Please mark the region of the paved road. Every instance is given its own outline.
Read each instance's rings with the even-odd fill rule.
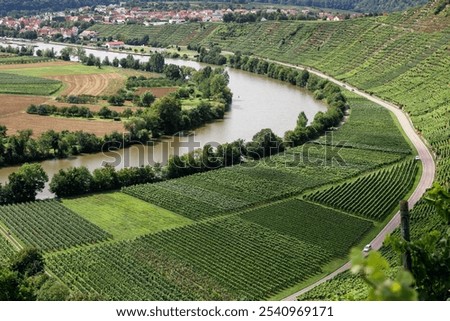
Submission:
[[[313,74],[317,75],[351,91],[390,110],[395,115],[407,136],[415,147],[423,165],[423,169],[421,178],[415,190],[408,200],[410,208],[414,206],[426,191],[432,184],[434,180],[435,170],[435,164],[433,156],[425,143],[417,133],[408,115],[397,106],[381,99],[370,95],[354,87],[333,78],[319,71],[310,68],[288,64],[276,62],[282,65],[308,71]],[[371,242],[373,249],[377,250],[381,247],[385,237],[394,231],[400,225],[400,214],[398,211],[394,216],[377,236]],[[283,299],[283,301],[293,301],[300,295],[305,293],[322,283],[333,278],[339,274],[347,270],[351,267],[350,262],[346,262],[343,266],[310,286],[303,289]]]

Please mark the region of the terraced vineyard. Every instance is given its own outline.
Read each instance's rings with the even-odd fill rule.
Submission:
[[[206,223],[202,223],[142,237],[134,241],[108,244],[47,256],[47,261],[51,270],[68,284],[83,291],[95,291],[110,299],[133,300],[153,300],[258,299],[264,299],[319,272],[322,266],[332,258],[332,254],[319,246],[277,233],[271,230],[237,217],[233,217]]]
[[[27,245],[36,247],[46,251],[59,249],[63,249],[82,244],[89,244],[108,239],[109,235],[96,226],[66,208],[56,201],[42,201],[24,204],[3,206],[0,207],[0,220],[5,224],[12,234],[16,236]]]
[[[140,185],[124,188],[123,192],[190,218],[197,220],[226,213],[253,205],[279,199],[298,194],[306,189],[352,177],[364,171],[397,161],[402,159],[403,155],[353,149],[344,149],[337,155],[328,147],[318,148],[314,145],[308,145],[290,150],[283,155],[278,155],[259,162],[252,162],[245,165],[222,169],[155,184]],[[338,157],[342,158],[343,164],[334,163]]]
[[[10,74],[4,73],[0,73],[0,93],[13,94],[43,95],[50,95],[54,93],[62,87],[62,83],[58,81],[47,79],[32,77]]]
[[[340,185],[336,185],[324,190],[320,190],[311,194],[305,196],[306,199],[346,211],[358,215],[372,219],[381,221],[389,215],[401,199],[412,187],[418,168],[415,160],[411,160],[402,163],[391,168],[381,170],[359,178],[353,181],[346,182]]]
[[[0,237],[0,269],[3,265],[7,264],[9,260],[15,252],[13,248],[9,242],[1,236]]]
[[[345,95],[350,106],[351,115],[344,125],[339,128],[335,131],[331,132],[331,136],[322,137],[316,141],[319,143],[340,146],[353,147],[363,149],[370,149],[407,154],[411,153],[411,148],[402,136],[397,124],[390,112],[386,109],[370,101],[350,92],[346,92]]]
[[[349,249],[359,241],[373,226],[372,222],[347,215],[341,212],[306,202],[297,199],[293,199],[268,206],[249,211],[241,215],[241,218],[248,220],[275,231],[281,234],[294,237],[302,241],[317,245],[336,256],[345,257],[348,253]]]

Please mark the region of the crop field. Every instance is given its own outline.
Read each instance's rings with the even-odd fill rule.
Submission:
[[[408,154],[411,153],[411,148],[405,140],[392,115],[388,110],[368,100],[347,91],[346,96],[351,109],[351,116],[343,126],[332,132],[332,136],[322,137],[316,141],[322,144],[339,145],[364,149],[369,149],[380,150],[388,152],[404,153]]]
[[[2,206],[0,208],[0,220],[5,224],[12,234],[16,236],[27,245],[36,247],[43,250],[53,250],[62,249],[83,244],[89,244],[108,239],[110,235],[88,221],[82,218],[56,201],[41,201],[26,204]]]
[[[50,95],[56,92],[61,88],[62,84],[61,82],[54,80],[25,76],[15,75],[4,73],[0,73],[0,94],[16,94],[39,95]]]
[[[46,259],[51,270],[67,284],[84,292],[97,292],[109,299],[134,300],[251,300],[264,299],[315,274],[320,273],[321,266],[331,260],[332,254],[314,244],[307,243],[293,237],[286,236],[237,217],[232,217],[209,222],[191,225],[142,237],[135,240],[112,243],[50,255]]]
[[[317,245],[336,256],[345,257],[352,246],[356,244],[373,226],[372,222],[342,213],[332,209],[305,202],[297,199],[286,201],[263,207],[244,213],[240,217],[273,230],[281,234],[297,238],[302,241]]]
[[[385,169],[360,177],[353,181],[346,182],[340,185],[336,185],[326,190],[321,190],[305,196],[306,199],[320,203],[371,219],[382,221],[387,215],[389,215],[402,198],[412,187],[417,173],[418,167],[415,161],[411,160],[394,166],[391,168]]]
[[[306,189],[348,178],[370,169],[400,160],[402,156],[398,154],[389,154],[376,151],[368,151],[353,149],[343,149],[340,156],[346,163],[341,165],[334,164],[333,158],[339,156],[330,151],[332,147],[325,146],[318,148],[314,145],[306,145],[301,148],[294,149],[284,155],[278,155],[262,161],[203,173],[155,184],[140,185],[124,188],[123,191],[128,194],[190,218],[196,220],[225,213],[257,204],[279,199],[298,194]]]
[[[4,237],[0,235],[0,268],[4,265],[8,263],[11,257],[15,252],[12,246],[11,245]]]
[[[130,239],[134,237],[159,231],[189,224],[191,220],[146,202],[137,199],[122,193],[103,193],[84,197],[71,199],[65,199],[62,201],[63,205],[112,235],[114,239]]]

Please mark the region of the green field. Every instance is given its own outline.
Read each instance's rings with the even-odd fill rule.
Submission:
[[[66,65],[44,66],[33,66],[31,63],[29,68],[11,69],[4,69],[0,72],[11,74],[34,77],[49,77],[53,76],[74,75],[79,75],[100,74],[116,72],[118,71],[112,67],[103,67],[100,69],[96,67],[92,66],[88,66],[76,63],[69,63]]]
[[[0,75],[0,93],[5,94],[16,94],[39,95],[50,95],[56,92],[61,88],[62,84],[60,81],[53,80],[33,77],[20,75],[12,74],[1,72]],[[4,71],[10,71],[9,69]]]
[[[66,208],[56,201],[38,201],[31,203],[16,205],[0,206],[0,221],[7,227],[9,231],[26,245],[31,246],[48,251],[67,248],[84,244],[90,244],[110,238],[110,235],[88,221]]]
[[[189,224],[190,220],[149,203],[137,199],[122,193],[105,193],[72,199],[65,199],[62,201],[63,205],[77,213],[113,236],[114,239],[130,239],[142,235]]]
[[[409,160],[393,167],[375,172],[368,175],[359,177],[355,180],[346,182],[340,185],[336,185],[326,190],[321,190],[305,196],[306,199],[325,204],[331,207],[340,209],[361,216],[380,221],[384,220],[393,210],[397,206],[399,201],[404,197],[413,186],[418,169],[417,163],[413,160]]]

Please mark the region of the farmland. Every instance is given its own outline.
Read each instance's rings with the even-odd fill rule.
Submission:
[[[52,76],[51,78],[62,82],[66,84],[64,91],[60,94],[65,95],[92,95],[97,96],[105,94],[108,89],[109,91],[112,84],[117,83],[115,92],[113,89],[113,94],[123,87],[125,80],[121,74],[117,73],[107,73],[103,74],[74,75]]]
[[[64,94],[68,95],[89,94],[95,95],[106,94],[114,94],[125,85],[125,77],[111,68],[104,68],[100,69],[79,64],[60,61],[52,61],[40,63],[19,65],[0,65],[0,93],[11,93],[24,95],[0,95],[2,103],[2,113],[0,117],[0,123],[8,128],[8,134],[13,134],[20,130],[32,129],[34,138],[51,129],[58,132],[69,129],[75,131],[80,130],[92,133],[98,136],[103,136],[114,131],[123,132],[123,123],[105,120],[101,121],[77,119],[53,118],[52,121],[42,121],[42,116],[27,114],[26,109],[32,104],[40,105],[44,103],[57,104],[52,97],[31,96],[35,95],[47,95]]]
[[[0,73],[0,94],[16,94],[37,95],[41,95],[45,96],[53,94],[58,91],[62,87],[62,83],[58,81],[27,76],[23,76],[12,74]]]
[[[3,265],[7,264],[10,258],[15,252],[11,245],[5,238],[1,237],[0,238],[0,269]]]
[[[294,149],[283,155],[278,155],[260,162],[212,171],[155,184],[141,185],[126,188],[122,191],[128,194],[152,203],[195,220],[230,212],[230,211],[298,194],[306,189],[348,178],[377,167],[400,160],[403,156],[396,154],[387,154],[382,152],[345,149],[341,151],[341,157],[347,162],[344,167],[333,164],[333,159],[326,159],[332,154],[329,146],[318,149],[313,145],[306,145],[301,148]]]
[[[397,205],[402,198],[412,187],[417,171],[416,161],[411,160],[402,163],[391,168],[381,170],[368,175],[359,177],[355,181],[346,182],[340,185],[336,185],[328,189],[315,192],[306,196],[307,199],[317,202],[322,203],[334,208],[338,208],[361,216],[376,220],[383,220]]]
[[[331,254],[315,245],[276,233],[257,224],[234,217],[207,223],[202,223],[142,237],[133,241],[108,244],[52,255],[47,258],[50,269],[66,282],[83,291],[95,291],[102,294],[109,299],[134,300],[148,300],[263,299],[316,273],[320,266],[331,259]],[[83,277],[79,273],[76,279],[70,271],[83,271]]]
[[[44,201],[26,204],[2,206],[0,208],[0,221],[5,224],[12,234],[16,236],[26,244],[32,246],[45,250],[51,250],[62,249],[78,245],[93,243],[108,239],[110,235],[66,208],[56,201]]]
[[[341,257],[345,257],[351,247],[357,243],[365,233],[373,227],[373,223],[369,221],[350,216],[334,210],[309,203],[296,199],[286,201],[252,210],[241,215],[241,218],[245,219],[273,230],[281,234],[291,236],[308,243],[318,245],[334,255]]]
[[[402,136],[391,113],[387,110],[376,104],[347,91],[346,96],[351,107],[351,116],[344,126],[331,133],[332,136],[323,137],[316,141],[322,144],[341,145],[349,147],[354,147],[362,149],[370,149],[401,153],[411,153],[411,148]],[[367,129],[370,126],[371,135],[367,135]],[[367,123],[370,118],[370,124]]]
[[[103,193],[84,197],[72,199],[64,199],[62,203],[66,207],[98,226],[112,235],[114,239],[129,239],[137,236],[156,232],[164,229],[168,229],[185,225],[190,223],[190,220],[146,202],[141,201],[122,193]],[[95,207],[95,211],[91,210]]]

